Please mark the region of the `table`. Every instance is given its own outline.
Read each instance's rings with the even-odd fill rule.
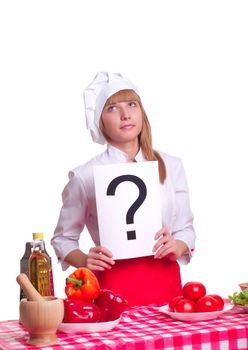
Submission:
[[[59,350],[71,350],[75,349],[100,350],[108,349],[117,350],[151,350],[156,349],[179,350],[225,350],[248,349],[248,313],[242,313],[242,310],[236,308],[223,314],[218,318],[214,320],[201,322],[183,322],[171,319],[170,317],[158,311],[158,307],[154,305],[150,305],[145,307],[136,307],[124,312],[121,322],[112,330],[104,333],[78,334],[72,334],[58,333],[59,343],[53,346],[39,347],[30,346],[25,343],[28,337],[27,331],[21,326],[17,320],[6,321],[0,322],[0,350],[28,349]]]

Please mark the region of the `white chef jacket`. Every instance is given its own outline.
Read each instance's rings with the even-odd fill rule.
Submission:
[[[93,158],[85,164],[78,167],[69,172],[69,181],[61,194],[63,203],[57,225],[51,243],[60,262],[64,271],[70,266],[64,260],[67,255],[72,251],[79,248],[79,241],[81,233],[86,226],[95,245],[100,245],[97,215],[93,170],[93,166],[98,165],[121,163],[127,162],[128,155],[122,151],[108,144],[106,150],[102,153]],[[164,183],[160,185],[162,220],[162,226],[168,229],[175,239],[179,239],[185,242],[188,247],[188,252],[178,260],[183,264],[187,264],[190,260],[195,247],[195,231],[193,225],[193,216],[190,207],[188,188],[185,172],[182,163],[180,159],[160,152],[166,167],[166,179]],[[136,162],[146,161],[141,149],[135,157]]]

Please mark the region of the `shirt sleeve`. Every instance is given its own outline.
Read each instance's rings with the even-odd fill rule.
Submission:
[[[193,215],[191,211],[190,204],[188,186],[186,176],[183,165],[179,158],[177,164],[174,170],[173,179],[175,191],[175,197],[176,213],[174,223],[173,222],[172,234],[174,238],[183,241],[188,247],[188,252],[182,256],[179,260],[181,264],[186,264],[190,261],[195,248],[195,240],[196,236],[193,224]]]
[[[53,238],[51,240],[51,244],[53,247],[63,270],[65,270],[70,266],[64,260],[67,255],[72,251],[79,248],[79,238],[82,231],[85,225],[85,219],[87,204],[87,198],[83,183],[80,177],[76,173],[71,171],[69,174],[69,182],[65,187],[62,193],[62,200],[63,204],[60,213],[57,225],[54,234]]]

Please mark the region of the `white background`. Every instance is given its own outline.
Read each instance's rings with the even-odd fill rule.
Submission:
[[[182,281],[199,280],[206,284],[207,291],[221,294],[225,296],[238,290],[238,283],[248,281],[247,256],[247,209],[248,187],[247,150],[248,146],[246,122],[248,111],[247,97],[248,93],[248,5],[247,1],[198,1],[138,1],[128,0],[121,2],[114,0],[60,1],[15,1],[1,1],[0,10],[0,105],[1,195],[0,228],[1,232],[0,259],[1,267],[0,320],[18,318],[19,289],[15,279],[19,272],[19,261],[24,252],[25,242],[31,240],[33,231],[43,231],[49,252],[53,259],[56,296],[64,297],[64,280],[71,270],[62,272],[56,261],[50,242],[57,220],[61,204],[61,192],[67,181],[67,171],[103,151],[104,147],[93,144],[86,129],[82,104],[82,92],[99,70],[120,72],[130,78],[138,87],[152,127],[155,148],[182,158],[187,174],[197,234],[197,247],[192,263],[182,267]],[[87,251],[91,243],[85,231],[80,246]]]

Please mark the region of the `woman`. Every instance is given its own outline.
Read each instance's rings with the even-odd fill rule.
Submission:
[[[94,141],[103,144],[107,142],[106,150],[83,165],[76,168],[69,173],[69,181],[62,194],[63,204],[57,226],[51,242],[64,270],[71,265],[75,267],[86,267],[94,271],[97,275],[101,288],[107,288],[126,297],[130,306],[152,304],[163,305],[173,297],[180,294],[182,286],[178,261],[185,264],[190,261],[194,249],[195,239],[195,232],[193,226],[193,217],[190,208],[187,183],[183,167],[180,159],[153,150],[150,125],[140,99],[138,91],[132,82],[118,74],[112,74],[105,72],[99,72],[93,81],[86,89],[84,94],[87,124]],[[112,253],[105,247],[100,245],[98,227],[93,172],[93,165],[129,162],[151,161],[158,160],[161,198],[162,218],[163,227],[154,236],[153,256],[119,260],[114,261]],[[85,225],[95,244],[87,254],[79,249],[79,239]]]

